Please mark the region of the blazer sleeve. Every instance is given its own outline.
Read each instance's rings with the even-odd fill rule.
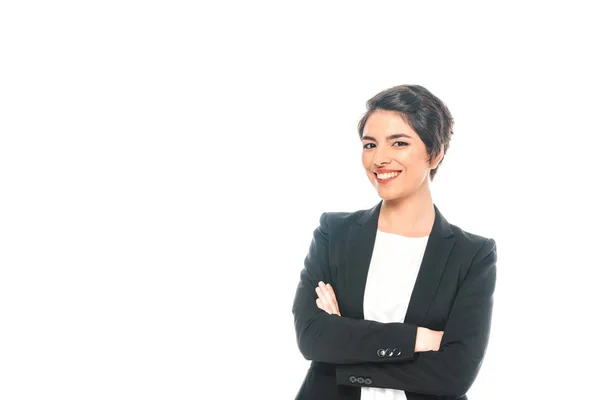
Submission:
[[[317,295],[315,289],[320,281],[326,282],[329,275],[329,249],[330,237],[327,212],[321,215],[319,227],[315,230],[300,278],[293,303],[293,313],[297,343],[300,351],[307,360],[338,364],[369,362],[375,363],[413,360],[417,326],[403,323],[385,323],[347,318],[329,314],[319,309],[316,304]],[[383,349],[389,349],[388,353]]]
[[[383,365],[368,363],[336,366],[336,377],[338,385],[365,386],[364,382],[369,382],[371,387],[396,389],[417,393],[444,396],[463,396],[472,385],[479,370],[488,344],[496,278],[496,248],[494,239],[488,239],[477,253],[466,277],[456,297],[445,328],[439,351],[418,353],[412,361]]]

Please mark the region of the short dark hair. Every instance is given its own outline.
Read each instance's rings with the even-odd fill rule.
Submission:
[[[428,90],[420,85],[399,85],[383,91],[368,100],[366,104],[367,110],[358,123],[358,136],[362,139],[364,128],[368,119],[374,111],[379,110],[393,111],[399,113],[405,121],[419,136],[424,143],[430,160],[439,155],[443,151],[444,156],[448,149],[453,130],[453,117],[445,104]],[[430,171],[430,178],[433,179],[437,172],[437,168]]]

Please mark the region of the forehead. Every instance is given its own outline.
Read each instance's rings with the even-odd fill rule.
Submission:
[[[401,114],[393,111],[381,110],[375,110],[369,117],[366,122],[363,132],[363,136],[370,136],[375,138],[384,137],[394,134],[400,134],[402,133],[413,137],[417,136],[416,132],[406,123]]]

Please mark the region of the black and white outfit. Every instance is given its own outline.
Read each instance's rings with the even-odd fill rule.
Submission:
[[[301,400],[366,399],[370,400],[467,399],[466,393],[476,377],[483,360],[489,338],[496,276],[496,248],[494,240],[466,232],[448,223],[435,205],[435,222],[428,237],[410,238],[379,231],[377,227],[382,202],[371,209],[350,213],[326,213],[321,216],[320,225],[315,231],[295,295],[293,309],[298,346],[304,357],[312,362],[296,399]],[[315,289],[320,281],[330,283],[335,291],[342,317],[328,314],[317,307]],[[439,351],[414,353],[417,326],[444,332]]]

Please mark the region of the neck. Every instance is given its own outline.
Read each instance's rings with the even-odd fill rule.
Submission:
[[[417,192],[408,197],[392,200],[384,200],[380,212],[378,224],[380,230],[405,236],[416,237],[427,236],[431,231],[435,218],[435,212],[431,192],[427,186],[424,190]]]

